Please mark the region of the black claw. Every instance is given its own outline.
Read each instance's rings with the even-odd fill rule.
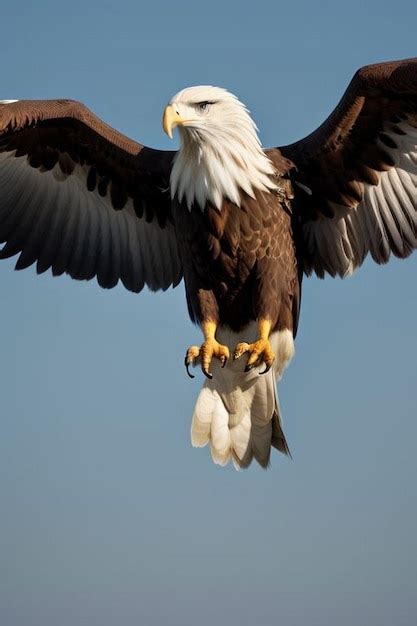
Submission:
[[[191,364],[191,362],[186,357],[184,361],[185,366],[188,376],[192,379],[196,377],[194,375],[190,373],[189,368],[189,367]]]
[[[268,365],[266,363],[265,368],[264,370],[260,372],[260,375],[264,375],[265,374],[271,369],[272,363]]]
[[[206,377],[210,380],[212,380],[213,376],[212,373],[207,370],[203,369],[202,370],[203,372]]]
[[[244,370],[245,373],[247,373],[253,369],[254,365],[252,364],[247,364]]]
[[[228,361],[228,358],[226,357],[222,357],[221,363],[221,367],[224,368],[226,365]]]

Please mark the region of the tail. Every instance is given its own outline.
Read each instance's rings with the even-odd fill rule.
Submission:
[[[203,447],[209,443],[213,462],[225,466],[231,459],[237,469],[248,467],[254,458],[264,469],[269,465],[271,446],[288,455],[290,454],[283,430],[275,379],[280,377],[284,369],[294,354],[293,336],[290,330],[274,332],[269,339],[276,356],[273,368],[265,375],[259,375],[260,368],[255,368],[248,373],[244,373],[245,359],[229,362],[223,370],[217,361],[212,363],[213,380],[206,380],[197,400],[192,420],[191,432],[192,446]],[[231,353],[238,342],[242,341],[253,342],[256,338],[257,326],[252,324],[239,334],[226,329],[219,329],[217,333],[218,340],[229,347]]]

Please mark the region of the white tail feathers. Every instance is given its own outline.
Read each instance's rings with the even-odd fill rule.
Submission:
[[[262,467],[268,467],[272,445],[284,453],[290,454],[282,429],[282,424],[276,388],[275,379],[280,377],[284,369],[294,354],[294,345],[291,330],[274,332],[269,339],[276,356],[273,368],[265,375],[259,375],[260,368],[255,368],[247,373],[243,372],[247,359],[243,357],[237,361],[230,361],[223,370],[217,361],[212,363],[213,380],[206,380],[198,397],[192,420],[191,432],[192,446],[203,447],[209,443],[213,462],[225,466],[231,459],[237,469],[248,467],[254,457]],[[218,329],[217,336],[218,341],[228,346],[232,354],[236,344],[242,341],[252,342],[256,340],[257,324],[252,324],[239,334],[226,329]]]

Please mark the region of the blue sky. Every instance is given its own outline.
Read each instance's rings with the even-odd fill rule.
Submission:
[[[188,426],[202,377],[186,378],[182,363],[185,348],[200,338],[186,314],[183,285],[164,294],[131,294],[119,287],[108,292],[91,283],[13,271],[14,261],[0,263],[1,306],[0,527],[0,623],[13,626],[220,625],[413,625],[417,618],[417,503],[415,479],[417,469],[416,324],[417,313],[416,256],[381,268],[369,262],[350,280],[305,280],[296,356],[279,388],[293,461],[275,454],[268,473],[256,467],[241,473],[213,466],[207,451],[191,449]],[[162,107],[184,85],[213,83],[234,91],[251,109],[265,145],[278,145],[297,140],[315,128],[335,106],[356,68],[367,63],[416,56],[416,2],[218,2],[56,2],[10,3],[2,7],[1,98],[70,97],[80,99],[116,128],[152,147],[172,148],[161,128]]]

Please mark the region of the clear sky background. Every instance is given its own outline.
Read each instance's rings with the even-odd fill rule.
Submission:
[[[200,338],[187,318],[183,285],[164,294],[131,294],[121,287],[105,292],[94,282],[78,283],[66,277],[36,276],[33,268],[17,274],[13,260],[0,263],[0,414],[0,623],[5,626],[257,625],[312,626],[414,626],[417,622],[417,460],[416,335],[417,301],[416,256],[381,268],[369,262],[349,281],[305,279],[297,354],[279,389],[293,461],[275,453],[267,473],[254,465],[244,473],[212,465],[208,450],[192,450],[189,438],[190,418],[202,378],[187,379],[182,365],[185,348]],[[265,145],[280,145],[299,139],[318,126],[335,106],[355,70],[366,63],[417,56],[417,6],[416,2],[331,1],[253,2],[221,1],[132,2],[37,0],[1,4],[1,98],[72,97],[83,101],[110,124],[151,147],[172,148],[160,125],[163,106],[183,86],[210,83],[231,89],[250,107]]]

